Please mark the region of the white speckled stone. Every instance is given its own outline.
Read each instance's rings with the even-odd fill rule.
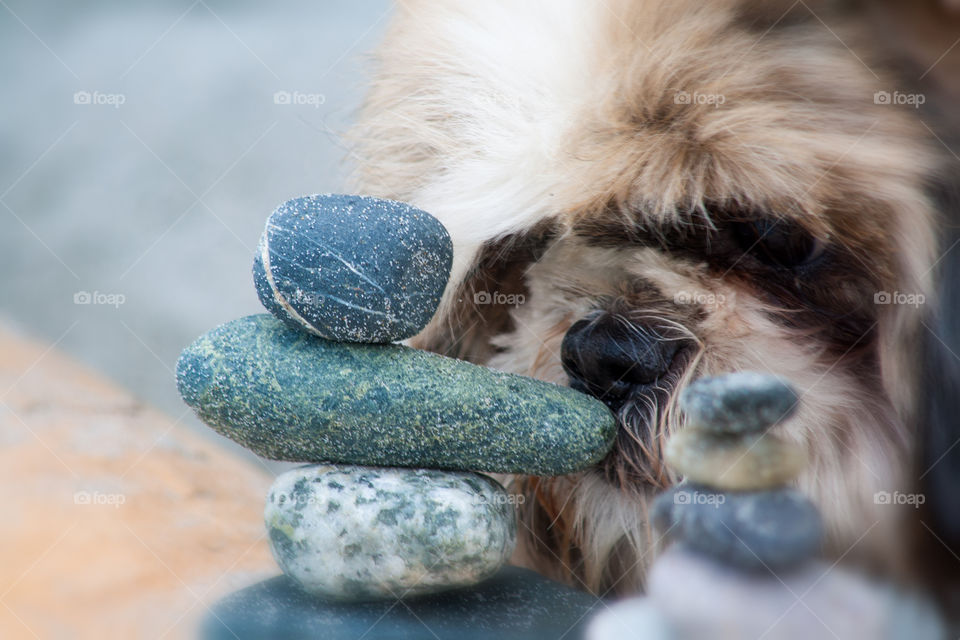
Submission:
[[[296,469],[278,476],[269,493],[265,514],[271,549],[282,570],[311,593],[338,600],[364,600],[415,595],[475,584],[494,574],[512,554],[516,537],[516,516],[512,499],[497,482],[480,474],[430,470],[330,465],[315,465]]]

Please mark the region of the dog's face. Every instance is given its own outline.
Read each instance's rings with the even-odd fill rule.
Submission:
[[[912,441],[914,354],[933,263],[933,215],[923,187],[934,161],[912,116],[873,97],[891,88],[810,15],[775,24],[737,2],[563,0],[559,2],[407,3],[383,48],[382,66],[362,123],[362,188],[371,193],[409,201],[437,215],[451,231],[457,253],[453,280],[440,313],[417,345],[580,389],[604,401],[621,421],[615,451],[596,468],[576,476],[551,480],[521,479],[517,486],[532,496],[525,519],[530,553],[564,565],[593,589],[633,590],[641,580],[650,542],[644,504],[655,491],[675,481],[660,460],[664,438],[683,424],[675,402],[683,386],[700,375],[742,370],[769,371],[791,380],[803,394],[800,411],[778,432],[809,447],[812,463],[801,484],[823,510],[840,552],[879,520],[873,493],[900,487]]]
[[[510,309],[511,328],[489,339],[496,352],[487,363],[494,367],[573,386],[602,400],[619,417],[621,426],[615,450],[599,467],[607,481],[620,488],[663,488],[672,480],[660,463],[663,438],[682,424],[675,400],[684,384],[701,375],[741,370],[770,371],[797,383],[804,399],[798,418],[790,422],[788,435],[816,449],[828,447],[815,461],[824,465],[841,464],[843,446],[865,451],[859,437],[888,448],[898,446],[897,407],[883,391],[880,344],[884,291],[899,290],[878,273],[891,265],[865,258],[879,246],[855,256],[856,249],[835,240],[833,232],[821,238],[798,221],[767,211],[698,211],[686,219],[654,224],[636,215],[579,222],[559,238],[547,240],[541,256],[526,269],[523,293],[499,297],[503,302],[524,301]],[[888,474],[883,462],[863,460],[864,473]]]

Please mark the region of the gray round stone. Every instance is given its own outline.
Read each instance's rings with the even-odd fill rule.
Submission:
[[[265,510],[265,519],[272,551],[282,570],[310,593],[334,599],[359,600],[411,596],[475,584],[494,574],[511,556],[516,542],[516,519],[514,501],[497,482],[483,475],[430,470],[323,465],[298,468],[278,476],[269,492]]]
[[[602,459],[612,446],[616,431],[615,419],[602,402],[572,389],[399,345],[372,345],[331,342],[293,330],[271,316],[263,314],[233,321],[216,328],[185,349],[176,367],[179,393],[203,421],[223,435],[265,457],[279,460],[428,468],[539,475],[561,475],[584,469]]]
[[[680,406],[686,414],[691,426],[696,428],[728,433],[738,433],[762,431],[790,417],[796,409],[799,399],[795,390],[788,382],[777,376],[755,372],[738,372],[719,376],[701,378],[692,383],[680,395]]]
[[[733,434],[709,432],[687,427],[670,437],[665,450],[665,460],[672,469],[691,482],[729,490],[757,490],[784,486],[798,477],[806,466],[807,459],[806,450],[801,446],[768,433]]]
[[[652,511],[653,524],[667,540],[676,541],[693,550],[747,570],[776,571],[791,568],[810,558],[818,552],[823,534],[822,520],[815,506],[799,492],[793,489],[747,492],[718,492],[703,485],[681,484],[668,490],[656,498]]]
[[[268,219],[254,260],[254,279],[259,298],[269,311],[291,326],[331,340],[370,343],[386,343],[411,337],[423,329],[434,315],[450,275],[453,251],[448,231],[432,215],[403,203],[356,195],[313,195],[286,201]]]

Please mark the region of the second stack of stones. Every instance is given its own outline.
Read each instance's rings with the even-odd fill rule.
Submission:
[[[782,570],[798,565],[818,552],[822,535],[822,521],[814,505],[802,494],[789,486],[806,467],[807,459],[805,448],[771,433],[769,429],[791,417],[800,401],[791,384],[776,376],[753,372],[741,372],[697,380],[682,393],[680,402],[689,423],[668,441],[665,460],[686,481],[659,496],[653,511],[654,525],[670,540],[720,561],[750,570]]]

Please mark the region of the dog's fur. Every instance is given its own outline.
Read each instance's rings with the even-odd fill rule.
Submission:
[[[439,217],[455,242],[454,272],[438,316],[413,344],[497,368],[567,385],[559,355],[561,341],[572,323],[602,311],[656,328],[663,338],[688,345],[656,387],[634,396],[619,410],[620,428],[615,451],[593,470],[561,478],[516,478],[514,488],[525,496],[520,561],[597,593],[639,591],[655,545],[646,514],[651,497],[677,479],[660,463],[663,439],[683,425],[675,401],[684,384],[701,375],[748,369],[773,372],[791,380],[803,394],[799,413],[776,432],[807,447],[812,461],[798,486],[816,501],[828,523],[830,555],[882,558],[897,566],[897,508],[875,504],[876,492],[916,490],[913,467],[925,405],[918,388],[926,320],[934,310],[937,210],[928,191],[939,160],[914,110],[874,102],[875,92],[902,90],[859,38],[855,25],[824,2],[791,3],[702,0],[402,0],[377,58],[375,78],[356,133],[361,192],[410,202]],[[796,269],[771,267],[731,238],[730,226],[755,218],[788,219],[822,244],[822,256]],[[874,304],[879,292],[924,296],[925,305]],[[499,293],[493,304],[476,304],[480,292]],[[496,304],[512,293],[522,304]]]

